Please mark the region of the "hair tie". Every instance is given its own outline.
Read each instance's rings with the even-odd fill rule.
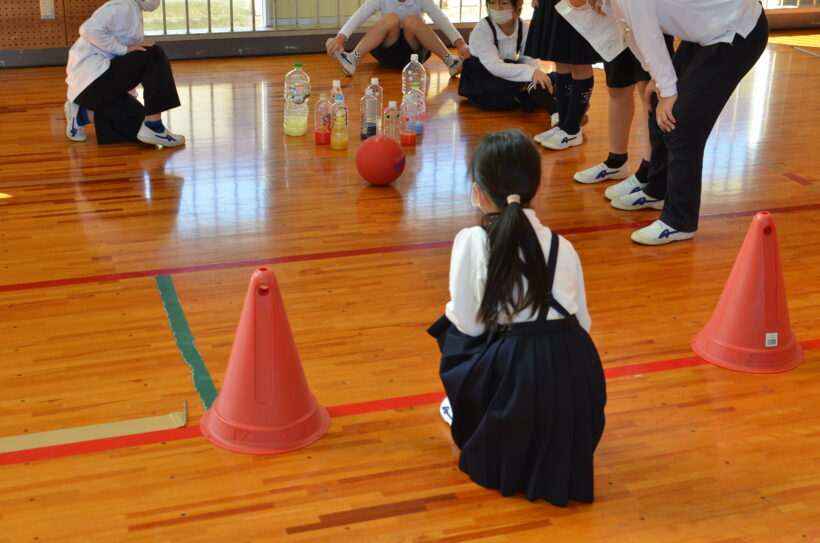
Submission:
[[[508,205],[514,203],[514,202],[519,204],[521,203],[521,199],[520,195],[516,194],[510,194],[506,199]]]

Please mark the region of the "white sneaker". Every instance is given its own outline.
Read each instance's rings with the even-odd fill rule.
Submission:
[[[535,136],[534,137],[534,141],[540,144],[543,141],[560,129],[556,126]]]
[[[659,210],[663,209],[664,201],[653,198],[644,193],[642,189],[619,197],[611,199],[611,207],[623,210],[636,210],[649,208]]]
[[[78,124],[77,116],[78,116],[80,110],[80,106],[70,101],[66,101],[64,105],[64,112],[66,120],[66,135],[70,140],[80,142],[87,140],[87,135],[84,131],[84,127]]]
[[[618,197],[624,196],[641,190],[649,184],[647,183],[642,183],[635,175],[631,175],[623,181],[619,183],[610,186],[606,189],[605,194],[606,198],[612,200]]]
[[[644,245],[663,245],[671,242],[690,239],[694,237],[695,232],[684,232],[673,229],[661,220],[657,220],[650,225],[632,233],[631,239],[637,243]]]
[[[551,114],[551,127],[557,127],[560,121],[558,112],[556,112]]]
[[[619,168],[608,168],[604,162],[582,171],[576,172],[573,177],[579,183],[591,184],[613,179],[624,179],[629,175],[626,164]]]
[[[358,62],[357,56],[352,53],[354,52],[348,53],[342,51],[340,52],[336,52],[333,56],[339,65],[343,73],[347,76],[352,77],[355,73]]]
[[[460,56],[452,56],[451,54],[447,54],[443,60],[448,69],[450,77],[454,77],[461,72],[463,60]]]
[[[441,403],[439,409],[439,413],[442,418],[448,425],[452,425],[453,420],[451,404],[449,398],[445,397]]]
[[[563,130],[559,128],[558,130],[540,142],[543,147],[555,150],[561,150],[582,144],[583,140],[582,132],[580,131],[576,134],[572,135],[568,134]]]
[[[152,145],[160,145],[164,147],[175,147],[185,144],[185,136],[170,133],[166,128],[161,132],[156,132],[148,128],[143,122],[137,134],[137,139],[144,143]]]

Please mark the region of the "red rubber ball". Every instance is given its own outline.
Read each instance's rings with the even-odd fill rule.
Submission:
[[[359,173],[368,182],[375,185],[387,185],[396,180],[404,170],[406,160],[404,152],[398,142],[386,136],[379,135],[370,137],[362,142],[356,154],[356,165]]]

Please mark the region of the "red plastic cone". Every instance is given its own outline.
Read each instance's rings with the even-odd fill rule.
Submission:
[[[749,373],[771,373],[789,370],[803,362],[803,352],[791,328],[774,219],[769,212],[756,213],[710,322],[692,339],[692,348],[698,356],[718,366]]]
[[[212,407],[203,416],[200,424],[204,436],[219,447],[236,452],[256,454],[280,453],[304,447],[323,437],[330,426],[330,416],[310,392],[301,364],[275,276],[268,268],[260,268],[253,273],[244,304],[222,388]]]

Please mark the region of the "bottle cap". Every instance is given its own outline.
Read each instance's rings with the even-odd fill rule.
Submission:
[[[388,102],[388,107],[393,107],[393,108],[397,107],[397,101],[393,100],[392,100]]]
[[[320,99],[326,99],[327,97],[327,93],[325,92],[320,92]]]
[[[368,88],[367,90],[366,88],[365,95],[368,96],[372,96],[372,89]]]
[[[418,61],[419,58],[418,54],[414,53],[412,55],[411,53],[410,60],[413,61]]]
[[[378,85],[379,83],[379,79],[376,77],[372,77],[370,81],[371,85]]]
[[[294,63],[294,68],[297,69],[301,69],[302,67],[302,66],[301,62],[298,62]]]
[[[340,87],[340,80],[332,80],[332,86],[335,87]]]

